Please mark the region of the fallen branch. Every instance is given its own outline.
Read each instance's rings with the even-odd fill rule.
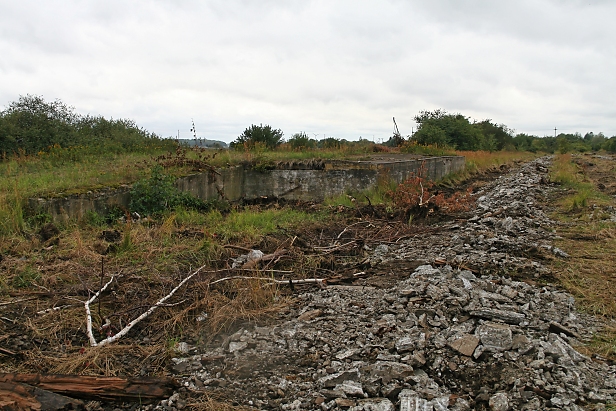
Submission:
[[[102,289],[97,292],[94,296],[85,303],[85,307],[87,318],[87,334],[90,340],[90,346],[100,346],[115,342],[128,333],[137,323],[146,318],[167,300],[173,296],[175,292],[183,286],[187,282],[201,271],[207,265],[203,265],[183,280],[172,290],[165,296],[163,297],[138,317],[131,321],[116,334],[105,339],[99,342],[95,340],[92,330],[92,322],[90,308],[90,304],[110,285],[114,278],[113,276],[110,281],[104,285]]]
[[[317,246],[313,247],[316,251],[321,251],[327,254],[338,250],[343,248],[347,246],[356,244],[356,240],[353,240],[349,242],[344,244],[324,247],[319,247]]]
[[[30,301],[36,299],[36,297],[30,297],[32,298],[28,298],[16,300],[0,303],[0,306],[4,306],[8,305],[15,304],[22,302]]]
[[[62,305],[64,306],[59,306],[46,309],[42,310],[37,312],[37,315],[42,315],[50,313],[55,311],[59,311],[66,308],[73,307],[73,305]]]
[[[325,285],[327,279],[314,279],[292,280],[278,280],[271,278],[262,277],[242,276],[233,276],[231,277],[227,277],[210,282],[208,285],[213,285],[221,282],[233,280],[237,279],[252,280],[257,280],[266,281],[271,284],[282,284],[289,285],[308,284],[315,283],[321,286]]]

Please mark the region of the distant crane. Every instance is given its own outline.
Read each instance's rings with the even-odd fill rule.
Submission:
[[[395,117],[391,117],[393,118],[394,128],[394,137],[397,137],[402,138],[395,120]]]
[[[399,131],[398,127],[395,120],[395,117],[393,117],[392,116],[394,125],[393,140],[395,147],[401,146],[404,142],[405,141],[400,132]]]

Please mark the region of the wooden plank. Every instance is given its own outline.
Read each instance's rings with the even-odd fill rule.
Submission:
[[[84,410],[84,403],[81,401],[28,385],[9,382],[0,382],[0,410],[6,410],[17,411],[44,410],[48,411],[65,410],[69,409],[74,410]]]
[[[129,378],[94,376],[63,375],[26,374],[9,373],[0,375],[0,382],[26,384],[31,385],[49,391],[76,398],[96,400],[125,401],[146,401],[165,398],[169,397],[179,385],[174,379],[166,377]]]

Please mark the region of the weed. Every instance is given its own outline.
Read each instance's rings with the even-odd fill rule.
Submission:
[[[16,288],[25,288],[31,286],[35,282],[41,278],[40,274],[38,270],[30,265],[28,265],[19,270],[15,275],[12,280],[12,286]]]
[[[91,210],[87,210],[82,220],[83,223],[94,227],[101,227],[106,225],[107,223],[106,218],[100,214],[96,212]]]
[[[156,165],[152,169],[150,178],[136,182],[132,187],[130,209],[143,215],[150,215],[159,213],[177,206],[204,210],[209,208],[209,205],[203,201],[187,193],[180,192],[174,185],[174,177],[164,174],[162,166]]]

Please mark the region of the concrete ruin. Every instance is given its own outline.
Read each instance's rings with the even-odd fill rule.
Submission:
[[[376,158],[358,161],[344,160],[323,161],[317,160],[297,162],[280,162],[270,169],[257,169],[240,165],[217,170],[217,173],[198,173],[179,178],[175,184],[181,191],[190,193],[196,197],[205,201],[218,199],[222,196],[229,201],[251,200],[265,197],[289,200],[314,201],[320,202],[326,198],[350,192],[359,192],[375,186],[380,179],[390,179],[397,182],[402,182],[412,173],[418,173],[423,166],[426,179],[439,180],[449,174],[463,170],[465,165],[464,157],[452,156],[393,160],[391,156],[382,159]],[[117,189],[53,198],[31,198],[28,203],[29,209],[38,213],[42,212],[50,214],[54,221],[80,220],[90,211],[105,215],[115,206],[128,210],[131,197],[131,186],[123,186]]]

